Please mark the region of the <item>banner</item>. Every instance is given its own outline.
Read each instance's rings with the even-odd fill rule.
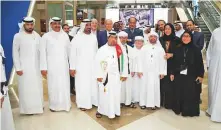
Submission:
[[[4,49],[4,50],[6,57],[6,74],[8,81],[13,66],[12,57],[12,50],[13,38],[15,34],[19,31],[18,23],[21,22],[22,19],[27,16],[28,10],[30,5],[30,1],[1,1],[1,43]]]
[[[146,25],[154,25],[154,9],[120,9],[120,19],[124,24],[127,28],[128,24],[128,19],[133,16],[134,17],[136,17],[137,21],[137,28],[142,27]]]

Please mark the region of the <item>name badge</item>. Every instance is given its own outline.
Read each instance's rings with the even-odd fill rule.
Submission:
[[[186,69],[182,71],[181,70],[180,74],[187,75],[187,69]]]

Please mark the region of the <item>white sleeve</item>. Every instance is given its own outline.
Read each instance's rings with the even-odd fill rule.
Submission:
[[[206,59],[207,67],[209,67],[212,53],[214,44],[213,41],[213,39],[214,35],[212,34],[209,44],[206,54]]]
[[[20,50],[20,43],[18,35],[19,36],[18,34],[15,34],[13,41],[13,48],[12,53],[14,66],[16,71],[22,71],[22,67],[20,61],[20,52],[19,54]]]
[[[165,52],[163,48],[161,48],[160,53],[159,63],[160,67],[160,74],[167,75],[167,60],[163,57],[165,56]]]
[[[76,37],[72,39],[70,46],[70,55],[69,59],[70,65],[70,70],[76,70],[76,66],[77,62],[76,64],[77,60],[77,35]]]
[[[123,64],[123,70],[121,74],[121,77],[128,77],[128,66],[129,62],[127,53],[124,51],[123,52],[123,61],[124,59]],[[120,62],[122,62],[121,60]]]
[[[47,39],[45,35],[41,38],[40,45],[40,70],[47,70]]]

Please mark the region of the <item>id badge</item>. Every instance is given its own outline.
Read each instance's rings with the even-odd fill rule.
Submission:
[[[182,71],[181,70],[180,74],[187,75],[187,69],[186,69]]]

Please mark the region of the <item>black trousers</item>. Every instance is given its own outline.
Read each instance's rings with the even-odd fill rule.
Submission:
[[[70,77],[70,91],[72,94],[74,89],[75,91],[75,78],[71,76]]]

